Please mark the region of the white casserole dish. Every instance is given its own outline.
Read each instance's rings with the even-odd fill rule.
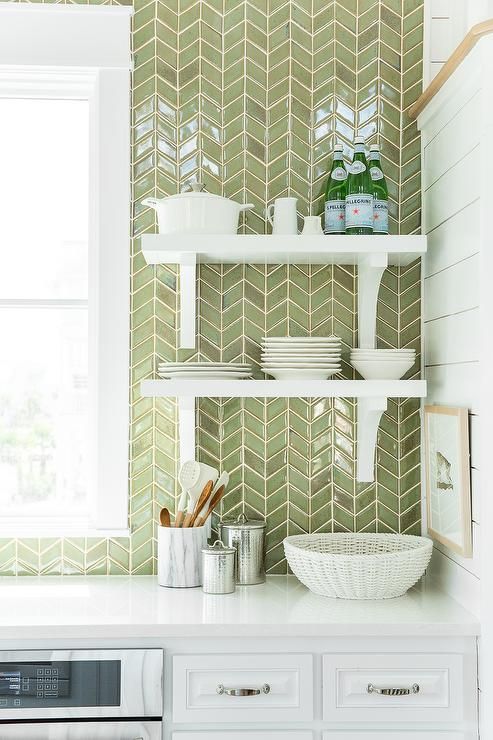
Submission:
[[[179,233],[184,234],[236,234],[238,226],[240,212],[253,208],[253,204],[240,204],[228,198],[201,191],[202,185],[198,183],[191,183],[192,191],[171,196],[160,199],[150,197],[143,200],[142,204],[154,208],[157,213],[159,234]]]

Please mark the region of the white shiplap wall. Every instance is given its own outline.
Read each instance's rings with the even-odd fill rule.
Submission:
[[[427,403],[467,407],[470,420],[470,461],[472,497],[473,558],[463,558],[436,542],[430,572],[439,586],[481,619],[481,635],[479,648],[481,737],[493,738],[493,604],[492,549],[489,525],[493,518],[493,500],[490,488],[489,464],[493,434],[493,61],[493,34],[480,40],[419,116],[418,122],[422,135],[423,175],[423,230],[428,236],[428,253],[423,265],[423,322],[425,373],[428,383]]]
[[[423,140],[422,186],[423,190],[423,230],[428,236],[428,254],[423,264],[424,280],[423,291],[425,370],[429,385],[427,403],[468,407],[470,415],[472,481],[474,506],[473,539],[473,557],[465,559],[436,542],[432,572],[439,577],[444,587],[468,608],[480,613],[480,533],[481,529],[479,468],[480,366],[480,294],[481,194],[478,174],[481,166],[481,130],[478,124],[482,109],[482,95],[479,76],[470,75],[472,66],[470,58],[458,77],[464,77],[465,85],[446,84],[454,89],[453,95],[442,95],[442,104],[438,107],[436,98],[420,118]]]
[[[425,86],[434,78],[445,62],[472,26],[477,23],[493,16],[493,0],[425,0],[424,81]]]

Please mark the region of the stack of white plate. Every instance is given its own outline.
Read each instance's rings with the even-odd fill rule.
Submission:
[[[267,337],[263,339],[262,344],[261,367],[264,372],[279,380],[292,379],[304,379],[321,380],[341,371],[341,341],[339,337],[332,336],[330,337]]]
[[[384,379],[400,379],[412,368],[415,362],[415,350],[411,349],[352,349],[350,356],[350,360],[351,364],[360,374],[364,379],[373,379],[377,380]]]
[[[251,377],[251,365],[247,363],[216,363],[205,361],[200,362],[160,362],[158,365],[158,375],[160,378],[173,379],[246,379]]]

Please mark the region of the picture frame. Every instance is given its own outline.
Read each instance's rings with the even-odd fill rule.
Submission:
[[[468,408],[428,405],[424,409],[425,472],[428,532],[433,539],[466,558],[472,557],[472,529]]]

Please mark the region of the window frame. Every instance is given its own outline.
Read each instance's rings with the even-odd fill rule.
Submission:
[[[89,176],[89,262],[88,325],[89,347],[89,508],[95,515],[86,521],[43,517],[0,517],[0,537],[85,536],[128,536],[129,448],[130,262],[130,71],[131,67],[130,40],[131,9],[126,7],[28,5],[0,3],[0,97],[45,97],[51,92],[53,97],[73,99],[82,97],[89,100],[90,119]],[[75,46],[66,43],[65,36],[72,29]],[[60,65],[45,64],[59,58]],[[16,28],[23,31],[15,39]]]

